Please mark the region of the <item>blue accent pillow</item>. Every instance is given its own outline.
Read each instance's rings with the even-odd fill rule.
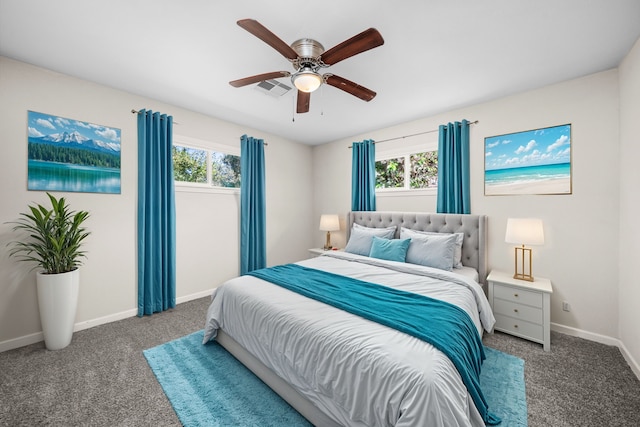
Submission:
[[[372,244],[372,239],[374,236],[386,239],[392,239],[395,233],[396,227],[381,228],[353,227],[347,244],[344,251],[364,256],[369,256]]]
[[[406,262],[440,269],[448,271],[452,271],[456,246],[457,235],[453,234],[448,234],[440,233],[443,235],[412,235],[411,242],[406,255]]]
[[[369,257],[392,261],[405,262],[407,251],[410,245],[411,239],[384,239],[374,236],[372,240],[372,244]]]

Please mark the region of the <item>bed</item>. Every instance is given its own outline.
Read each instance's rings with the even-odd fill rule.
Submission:
[[[495,320],[482,288],[487,276],[486,234],[487,218],[481,215],[381,212],[350,212],[347,216],[349,251],[330,251],[318,257],[266,270],[265,274],[282,267],[281,280],[291,282],[287,285],[271,283],[271,276],[247,275],[229,280],[215,290],[207,313],[204,342],[215,339],[316,426],[392,426],[441,425],[477,426],[486,425],[489,414],[483,410],[464,370],[459,369],[460,357],[448,357],[438,341],[432,344],[408,333],[351,312],[349,307],[329,305],[315,295],[323,286],[334,287],[340,282],[340,291],[336,295],[348,304],[352,299],[350,286],[375,286],[374,291],[393,292],[425,302],[422,294],[466,313],[476,343],[484,331],[491,332]],[[397,245],[412,232],[439,234],[425,237],[425,242],[454,235],[460,237],[457,268],[447,269],[357,254],[353,246],[362,233],[381,233],[391,229],[384,242],[376,238],[370,251],[371,256],[383,244]],[[403,302],[392,311],[411,308]],[[369,302],[357,302],[355,313]],[[318,282],[308,282],[315,274],[319,277]],[[295,292],[286,286],[303,288]],[[421,235],[412,240],[420,242]]]

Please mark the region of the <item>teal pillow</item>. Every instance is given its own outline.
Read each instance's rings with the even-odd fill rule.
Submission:
[[[385,239],[374,236],[372,242],[371,250],[369,256],[375,258],[392,261],[405,262],[407,251],[410,245],[411,239]]]

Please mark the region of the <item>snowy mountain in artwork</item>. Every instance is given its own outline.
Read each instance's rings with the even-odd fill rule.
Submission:
[[[60,147],[85,149],[88,150],[110,154],[119,155],[120,149],[120,144],[106,142],[88,138],[76,131],[71,132],[65,132],[52,134],[41,137],[30,137],[29,142],[34,143],[38,143],[54,145]]]

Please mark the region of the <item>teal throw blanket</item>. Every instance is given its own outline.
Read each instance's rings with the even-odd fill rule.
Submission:
[[[454,364],[485,423],[489,425],[499,424],[501,419],[488,411],[488,406],[479,385],[479,378],[482,362],[485,358],[484,347],[473,322],[465,311],[452,304],[417,294],[351,278],[294,264],[287,264],[274,267],[255,270],[247,274],[270,282],[310,298],[314,299],[421,339],[444,353]]]

